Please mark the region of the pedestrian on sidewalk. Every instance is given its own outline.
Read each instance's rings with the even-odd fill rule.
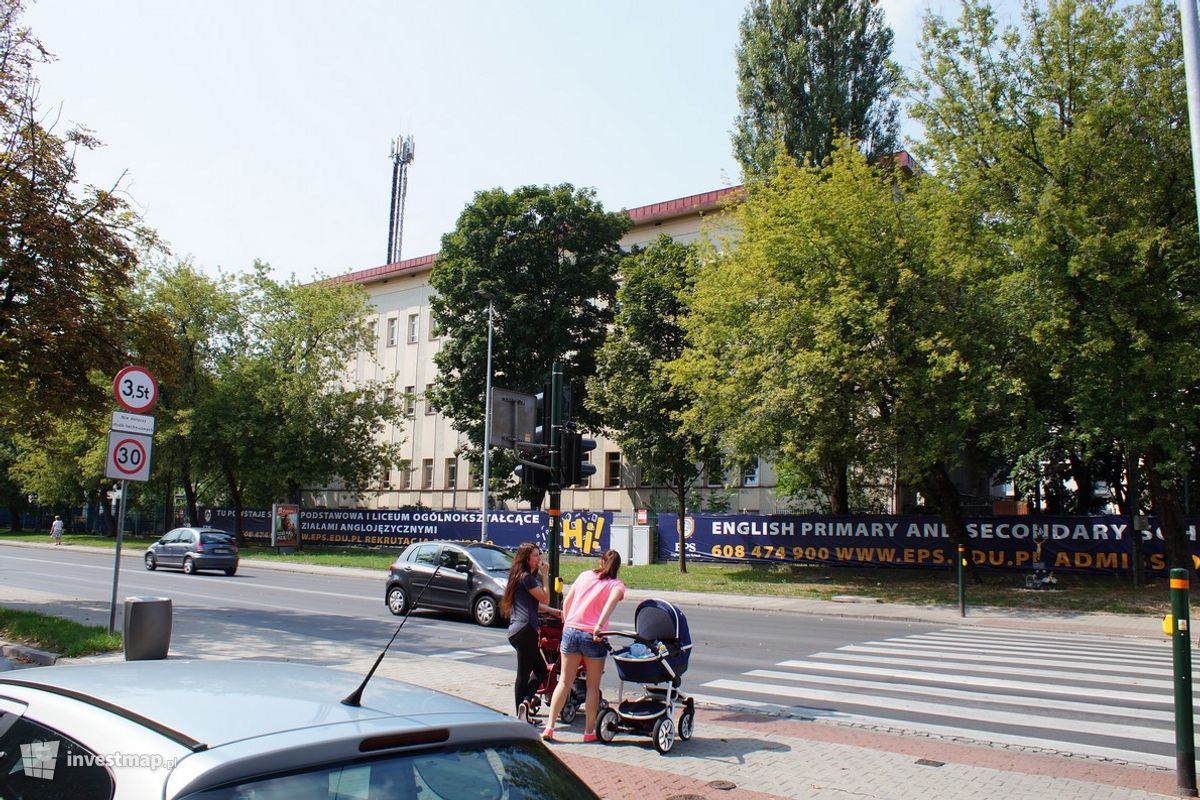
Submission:
[[[607,629],[608,622],[615,607],[624,597],[626,586],[617,578],[621,562],[621,555],[612,549],[602,552],[599,568],[583,572],[572,585],[564,600],[562,613],[564,626],[560,647],[560,677],[552,698],[547,724],[542,733],[543,739],[554,742],[555,733],[553,724],[561,712],[581,665],[586,665],[586,689],[584,742],[596,741],[595,725],[599,707],[601,678],[609,649],[606,639],[599,634]]]
[[[60,516],[56,515],[50,528],[50,535],[53,540],[55,545],[61,545],[61,541],[63,533],[64,525]]]
[[[549,595],[546,586],[549,564],[542,560],[540,548],[534,543],[523,543],[517,548],[500,605],[501,614],[509,619],[508,639],[517,654],[517,668],[514,686],[514,698],[517,719],[529,721],[530,701],[548,675],[548,668],[539,648],[538,617],[539,611],[561,617],[561,612],[549,606]]]

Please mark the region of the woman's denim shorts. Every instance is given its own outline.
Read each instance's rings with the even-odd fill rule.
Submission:
[[[590,631],[584,631],[570,627],[565,627],[560,642],[560,652],[564,654],[571,653],[580,653],[584,658],[605,659],[609,650],[607,643],[594,641]]]

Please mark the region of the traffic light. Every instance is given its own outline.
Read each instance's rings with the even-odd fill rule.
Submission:
[[[584,438],[579,432],[572,430],[565,430],[561,438],[561,446],[560,469],[562,474],[560,483],[564,487],[573,486],[582,483],[596,473],[596,468],[590,461],[588,454],[597,447],[597,442],[593,439]]]

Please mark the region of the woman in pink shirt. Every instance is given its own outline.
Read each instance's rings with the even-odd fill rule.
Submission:
[[[609,647],[600,632],[606,629],[611,614],[624,595],[626,587],[617,577],[621,563],[620,553],[610,549],[601,554],[599,567],[582,573],[572,585],[565,598],[562,613],[564,626],[560,647],[560,677],[552,698],[547,724],[542,734],[543,740],[554,741],[554,723],[562,710],[581,663],[586,663],[585,728],[583,742],[596,741],[595,724],[598,713],[601,678]]]

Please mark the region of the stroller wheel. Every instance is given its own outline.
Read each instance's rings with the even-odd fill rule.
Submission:
[[[677,733],[679,740],[686,741],[692,737],[694,721],[694,714],[690,711],[686,710],[680,713],[677,723]]]
[[[674,725],[669,717],[663,716],[654,724],[652,735],[655,748],[659,753],[666,753],[670,751],[674,744],[675,740],[675,730]]]
[[[577,716],[578,708],[575,704],[569,702],[564,705],[561,711],[559,717],[563,724],[568,725],[572,723]]]
[[[535,694],[527,702],[530,714],[537,714],[541,708],[541,698]]]
[[[596,731],[600,740],[605,743],[609,743],[613,741],[618,730],[618,722],[617,713],[611,708],[606,708],[598,715],[596,726]]]

